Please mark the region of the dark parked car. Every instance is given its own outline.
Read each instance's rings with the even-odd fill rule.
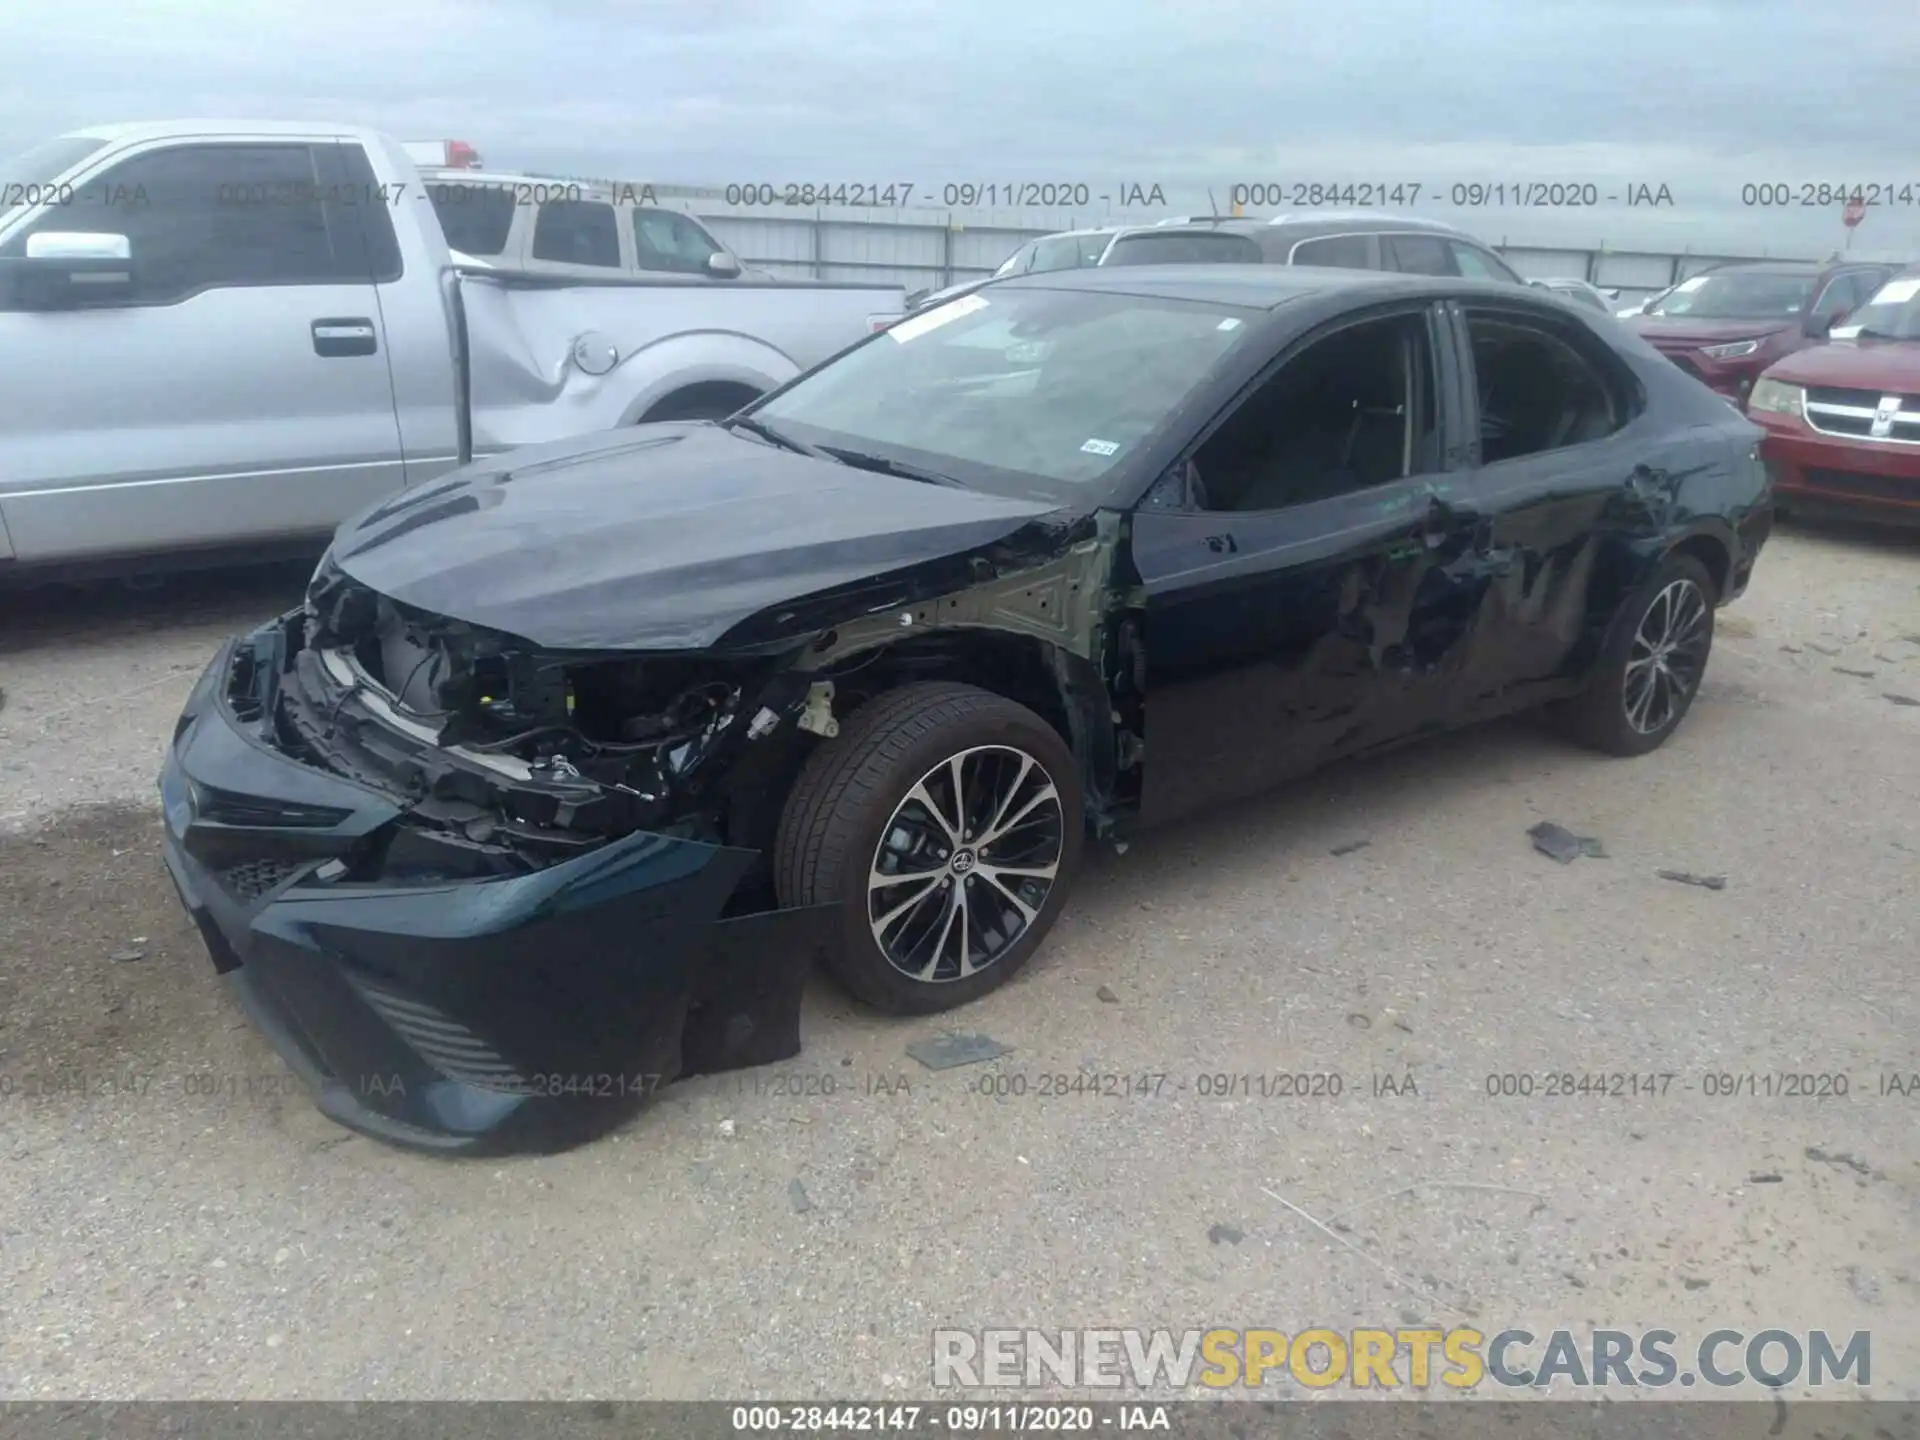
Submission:
[[[454,1149],[546,1143],[596,1128],[675,1075],[771,1061],[797,1052],[800,977],[816,955],[857,997],[895,1013],[939,1012],[991,991],[1028,961],[1055,920],[1086,843],[1235,799],[1310,768],[1525,707],[1548,705],[1571,736],[1614,755],[1651,752],[1682,722],[1708,662],[1716,608],[1745,589],[1771,520],[1755,427],[1624,331],[1520,285],[1296,267],[1100,268],[1012,280],[894,325],[722,423],[660,423],[497,456],[381,504],[342,527],[300,607],[221,649],[180,716],[161,779],[167,864],[216,961],[334,1118],[390,1140]]]
[[[1781,509],[1838,512],[1904,525],[1920,525],[1920,270],[1890,279],[1868,302],[1831,331],[1831,343],[1798,351],[1770,368],[1754,385],[1747,412],[1767,430],[1761,446]]]
[[[1901,267],[1882,263],[1832,264],[1781,261],[1729,264],[1692,276],[1648,302],[1641,314],[1628,322],[1673,362],[1737,404],[1743,403],[1760,373],[1788,354],[1823,340],[1829,328],[1861,304]]]

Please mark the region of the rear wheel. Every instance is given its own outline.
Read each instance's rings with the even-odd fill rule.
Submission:
[[[1560,718],[1571,737],[1602,752],[1625,756],[1646,754],[1661,745],[1678,727],[1696,697],[1710,654],[1714,629],[1715,586],[1704,564],[1688,554],[1673,554],[1666,557],[1625,607],[1586,691],[1563,704]]]
[[[1080,855],[1084,821],[1077,763],[1059,734],[1037,714],[1010,700],[972,686],[943,682],[908,685],[865,704],[809,758],[785,807],[775,847],[775,880],[784,905],[840,904],[842,938],[829,963],[856,997],[891,1013],[924,1014],[950,1009],[995,989],[1027,962],[1056,919]]]

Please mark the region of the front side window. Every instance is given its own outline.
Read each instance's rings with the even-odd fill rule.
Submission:
[[[1297,265],[1358,269],[1376,269],[1370,237],[1364,235],[1326,236],[1301,242],[1293,247],[1290,253],[1290,263]]]
[[[532,251],[534,259],[618,269],[621,263],[618,227],[614,207],[607,202],[580,200],[555,200],[540,206],[535,228]]]
[[[1671,289],[1646,309],[1647,316],[1712,320],[1795,320],[1806,313],[1813,296],[1816,277],[1762,272],[1717,272],[1690,277]]]
[[[1034,258],[1035,246],[1030,243],[1017,250],[993,272],[993,278],[1001,278],[1026,272]]]
[[[1449,240],[1448,245],[1459,272],[1463,277],[1496,280],[1511,283],[1519,279],[1512,271],[1490,254],[1476,246]]]
[[[366,281],[369,277],[351,206],[323,204],[324,185],[312,147],[306,145],[209,144],[172,146],[131,157],[77,188],[73,202],[45,213],[29,231],[126,235],[132,259],[133,293],[112,303],[167,304],[210,288]],[[5,254],[24,255],[26,233],[7,241]]]
[[[1227,511],[1273,510],[1333,498],[1439,468],[1435,371],[1424,313],[1413,313],[1350,325],[1307,347],[1256,390],[1194,454],[1202,508]]]
[[[880,455],[954,477],[971,487],[1008,493],[1053,495],[1097,482],[1159,428],[1248,335],[1259,312],[1215,304],[1090,292],[1025,289],[973,293],[903,321],[764,402],[754,416],[814,445]]]
[[[1035,243],[1030,273],[1042,273],[1086,267],[1097,264],[1111,237],[1103,234],[1086,236],[1068,235],[1049,237]]]
[[[1545,320],[1467,308],[1466,317],[1475,368],[1482,464],[1491,464],[1605,438],[1626,422],[1627,407],[1602,370]]]
[[[42,192],[106,143],[102,140],[77,136],[61,136],[0,163],[0,222],[16,211],[41,202]],[[69,200],[65,191],[57,191],[56,203]]]
[[[649,208],[637,208],[632,212],[638,269],[707,274],[709,260],[722,249],[705,231],[687,217],[673,211]]]

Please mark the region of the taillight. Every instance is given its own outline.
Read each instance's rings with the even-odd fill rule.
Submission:
[[[475,148],[467,142],[458,140],[446,141],[446,163],[449,168],[480,168],[481,158]]]

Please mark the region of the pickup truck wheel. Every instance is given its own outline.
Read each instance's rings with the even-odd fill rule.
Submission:
[[[1604,753],[1636,757],[1658,748],[1677,729],[1696,696],[1708,662],[1714,631],[1716,590],[1706,566],[1689,554],[1668,555],[1623,608],[1586,690],[1560,706],[1559,719],[1570,738]]]
[[[900,1014],[931,1014],[971,1001],[1004,983],[1032,956],[1055,921],[1079,861],[1085,820],[1077,762],[1059,734],[1036,713],[1006,698],[962,683],[931,682],[908,685],[868,701],[810,756],[785,805],[775,847],[775,882],[783,905],[838,903],[842,908],[841,940],[828,963],[849,991],[876,1008]]]

